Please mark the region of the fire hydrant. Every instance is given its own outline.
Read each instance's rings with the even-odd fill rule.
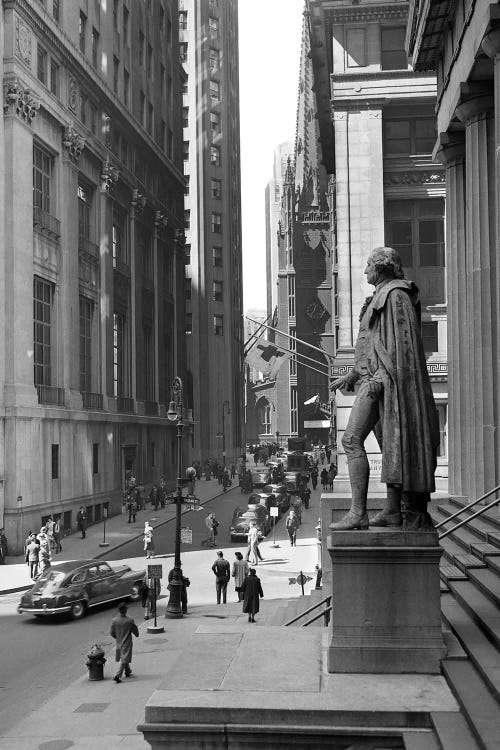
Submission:
[[[89,680],[92,681],[103,680],[104,678],[103,670],[106,659],[104,656],[104,651],[100,644],[93,644],[88,654],[86,665],[89,671]]]

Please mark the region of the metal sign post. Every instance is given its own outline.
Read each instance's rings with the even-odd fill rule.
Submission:
[[[162,579],[163,573],[162,565],[155,564],[147,566],[147,579],[153,581],[154,599],[153,597],[154,605],[154,625],[147,628],[147,633],[160,633],[164,632],[164,627],[160,625],[157,625],[157,581]]]
[[[278,507],[271,507],[270,510],[270,514],[273,519],[273,544],[270,546],[273,548],[278,548],[280,544],[276,544],[275,533],[276,519],[278,515],[278,511],[279,511]]]
[[[306,575],[301,570],[297,576],[289,579],[289,585],[292,585],[296,583],[300,585],[302,590],[302,595],[304,595],[304,584],[313,579],[311,578],[313,577]]]
[[[103,540],[100,544],[99,542],[99,547],[108,547],[109,545],[110,544],[106,542],[106,520],[108,516],[108,510],[105,506],[103,509]]]

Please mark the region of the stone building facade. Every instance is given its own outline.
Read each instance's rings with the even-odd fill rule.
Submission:
[[[368,0],[357,4],[341,0],[309,0],[308,6],[311,34],[312,60],[323,160],[328,173],[336,175],[333,195],[334,235],[332,272],[335,354],[332,375],[336,377],[352,368],[360,307],[374,289],[367,284],[364,270],[369,252],[377,246],[389,245],[397,248],[402,258],[406,276],[415,281],[421,292],[423,334],[432,386],[440,417],[441,441],[437,473],[447,483],[447,301],[445,277],[444,222],[445,174],[441,166],[433,163],[432,154],[436,136],[434,110],[436,99],[436,78],[432,72],[414,72],[408,64],[405,43],[408,2]],[[338,467],[340,476],[348,474],[340,440],[347,423],[354,396],[337,392],[336,404]],[[380,453],[374,437],[370,436],[366,445],[374,476],[380,469]]]
[[[0,517],[13,551],[21,549],[26,529],[38,529],[47,514],[61,515],[65,529],[74,528],[77,507],[86,505],[90,522],[120,511],[126,477],[133,473],[141,484],[175,477],[175,427],[165,417],[173,374],[184,375],[184,249],[181,96],[177,3],[167,0],[139,3],[128,0],[77,2],[12,0],[1,4],[0,22],[3,117],[0,122],[0,178],[2,182],[0,213],[0,297],[4,303],[0,321]]]
[[[500,423],[500,185],[498,159],[500,144],[500,10],[497,2],[461,0],[451,3],[440,0],[430,5],[411,1],[407,33],[407,46],[410,59],[416,71],[433,71],[437,76],[437,140],[434,153],[445,169],[447,190],[446,207],[450,431],[450,493],[475,499],[500,485],[499,427]]]
[[[190,404],[196,414],[191,446],[193,456],[203,463],[209,457],[222,459],[222,430],[223,426],[228,460],[241,454],[244,443],[244,395],[242,270],[238,60],[238,12],[236,0],[180,0],[179,5],[180,48],[185,74],[182,112],[184,167],[186,177],[185,220],[187,250],[185,259],[186,339]]]

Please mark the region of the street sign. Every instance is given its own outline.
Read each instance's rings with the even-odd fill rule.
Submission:
[[[181,527],[181,543],[188,544],[192,544],[192,531],[193,530],[188,527]]]
[[[298,584],[302,587],[302,595],[304,595],[304,586],[308,581],[312,580],[312,577],[307,575],[300,571],[296,577],[289,578],[289,585]]]
[[[147,567],[147,577],[150,578],[157,578],[161,579],[162,578],[163,570],[162,565],[148,564]]]
[[[278,507],[272,507],[274,506],[270,507],[270,516],[272,517],[276,517],[279,515],[279,511]]]
[[[186,504],[197,504],[198,500],[198,498],[196,496],[188,494],[183,499]]]

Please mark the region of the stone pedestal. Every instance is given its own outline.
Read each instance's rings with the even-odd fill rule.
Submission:
[[[331,629],[331,640],[327,654],[328,671],[334,673],[413,673],[436,674],[440,673],[440,661],[446,654],[441,629],[439,563],[442,552],[435,532],[405,532],[397,530],[370,529],[366,531],[331,531],[328,537],[328,550],[332,564],[332,595],[333,611]]]

